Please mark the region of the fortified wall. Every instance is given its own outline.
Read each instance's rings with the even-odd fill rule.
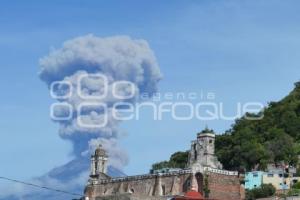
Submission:
[[[86,187],[86,194],[93,199],[97,196],[103,196],[108,195],[129,193],[133,194],[151,196],[167,196],[181,194],[189,190],[191,182],[191,170],[182,170],[182,171],[170,173],[160,174],[152,174],[126,177],[122,178],[116,178],[108,180],[102,180],[94,181]]]

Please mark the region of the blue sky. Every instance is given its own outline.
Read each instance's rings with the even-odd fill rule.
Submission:
[[[233,1],[229,0],[165,1],[74,1],[32,1],[0,1],[0,64],[1,70],[0,89],[1,93],[0,104],[0,175],[23,179],[41,175],[49,170],[70,160],[71,144],[60,139],[57,133],[58,127],[49,119],[49,107],[53,101],[46,86],[38,77],[38,60],[49,52],[52,47],[59,48],[64,41],[75,37],[92,33],[97,36],[128,35],[134,38],[146,39],[155,53],[164,77],[159,86],[160,92],[215,92],[217,102],[224,102],[229,113],[234,111],[236,102],[257,101],[265,104],[272,100],[278,100],[287,94],[293,87],[293,83],[299,80],[300,68],[300,1],[271,1],[263,0]],[[162,121],[153,121],[147,112],[144,112],[141,120],[122,123],[121,128],[128,136],[121,138],[120,144],[127,150],[130,157],[130,164],[124,169],[127,174],[145,173],[149,170],[151,163],[165,159],[174,151],[187,149],[195,134],[207,124],[220,133],[229,128],[232,122],[219,120],[206,122],[195,120],[184,122],[176,122],[168,117]]]

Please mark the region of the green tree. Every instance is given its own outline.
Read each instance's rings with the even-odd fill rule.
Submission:
[[[157,170],[165,168],[169,168],[170,166],[169,165],[169,161],[161,161],[163,162],[159,162],[152,165],[152,170]]]
[[[170,160],[169,159],[170,166],[174,167],[175,168],[182,168],[182,169],[186,167],[188,161],[188,157],[189,153],[188,151],[184,152],[177,152],[171,155]]]
[[[288,163],[293,165],[297,164],[297,153],[298,153],[296,149],[297,147],[292,137],[287,134],[283,133],[280,134],[275,136],[273,140],[266,142],[268,150],[271,155],[271,156],[275,163],[282,161],[286,161]]]
[[[189,151],[184,151],[186,152],[177,152],[171,155],[170,159],[168,161],[164,161],[156,163],[152,165],[152,170],[157,170],[165,168],[179,168],[184,169],[186,167],[188,160]]]
[[[292,188],[296,189],[300,189],[300,182],[296,182],[298,183],[293,184]]]
[[[254,200],[258,198],[265,198],[269,197],[274,196],[274,195],[276,191],[275,187],[271,184],[262,184],[259,188],[255,188],[251,190],[247,190],[246,193],[246,200]]]
[[[232,170],[247,170],[255,168],[264,169],[268,163],[283,162],[296,166],[298,162],[298,156],[300,152],[300,82],[295,84],[295,89],[288,95],[280,101],[276,102],[270,102],[269,105],[258,114],[252,114],[250,113],[239,119],[237,119],[230,129],[225,134],[216,137],[216,153],[219,159],[222,163],[225,169]],[[248,120],[246,116],[263,116],[262,120]]]

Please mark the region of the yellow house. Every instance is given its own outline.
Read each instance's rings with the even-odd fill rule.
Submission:
[[[263,184],[271,184],[278,190],[283,190],[290,189],[291,185],[291,179],[288,174],[284,173],[278,173],[266,172],[268,173],[264,173],[262,179]]]

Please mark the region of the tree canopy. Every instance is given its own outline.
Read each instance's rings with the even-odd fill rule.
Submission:
[[[171,155],[170,159],[168,161],[164,161],[156,163],[152,165],[152,170],[156,170],[166,168],[185,168],[188,160],[188,156],[189,152],[187,151],[183,152],[177,152]]]
[[[245,116],[237,120],[232,126],[232,128],[225,133],[216,137],[216,154],[226,169],[238,170],[265,169],[267,163],[278,163],[283,161],[287,164],[296,165],[298,161],[298,155],[300,151],[299,145],[300,137],[300,84],[299,82],[295,84],[295,89],[287,96],[279,102],[270,102],[266,108],[256,115],[263,115],[262,120],[248,120]]]
[[[254,200],[260,198],[264,198],[271,197],[275,194],[276,190],[276,188],[271,184],[262,184],[259,188],[255,188],[251,190],[247,190],[246,193],[246,200]]]

